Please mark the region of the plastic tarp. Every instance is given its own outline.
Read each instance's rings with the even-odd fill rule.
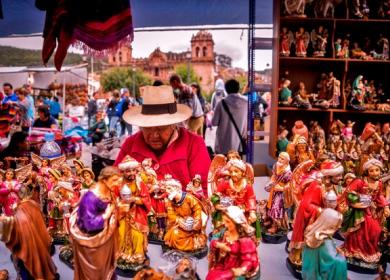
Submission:
[[[133,24],[136,29],[156,27],[182,27],[206,25],[224,25],[247,24],[249,16],[249,0],[131,0],[132,11],[133,15]],[[39,10],[35,6],[35,0],[1,0],[4,19],[0,19],[0,37],[4,37],[14,35],[29,35],[42,33],[44,23],[45,13]],[[272,24],[272,0],[256,0],[256,24]]]

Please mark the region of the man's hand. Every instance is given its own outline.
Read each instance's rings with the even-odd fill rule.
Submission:
[[[224,243],[220,242],[216,242],[216,245],[215,246],[220,249],[226,252],[230,252],[230,248]]]

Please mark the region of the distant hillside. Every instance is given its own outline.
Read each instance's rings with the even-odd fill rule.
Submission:
[[[0,46],[0,66],[39,66],[37,67],[43,66],[41,55],[41,50],[31,50],[5,46]],[[69,65],[82,63],[82,56],[78,54],[69,53],[66,57],[64,65]],[[52,57],[47,66],[52,66],[54,65]]]

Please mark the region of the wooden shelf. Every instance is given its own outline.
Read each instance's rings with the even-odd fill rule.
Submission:
[[[336,25],[337,23],[348,24],[354,24],[352,25],[361,24],[386,24],[390,23],[390,20],[388,19],[333,19],[336,21]]]
[[[294,107],[284,107],[279,106],[277,109],[280,111],[291,111],[310,112],[331,112],[338,113],[357,114],[389,114],[390,116],[390,112],[376,111],[370,110],[364,111],[352,110],[346,109],[348,110],[342,109],[332,108],[326,109],[316,108],[306,109]]]
[[[390,60],[371,60],[355,59],[342,59],[352,63],[364,63],[383,64],[390,63]]]
[[[278,107],[278,110],[283,111],[293,111],[310,112],[328,112],[333,109],[325,109],[315,108],[307,109],[292,107]]]
[[[301,62],[305,61],[312,62],[344,62],[347,60],[345,59],[341,59],[322,57],[303,57],[281,56],[280,59],[280,61],[297,61]]]
[[[335,19],[327,18],[321,18],[303,17],[286,16],[284,17],[280,17],[280,21],[283,22],[296,22],[300,23],[311,22],[315,22],[320,23],[318,22],[327,23],[332,23],[336,20]]]

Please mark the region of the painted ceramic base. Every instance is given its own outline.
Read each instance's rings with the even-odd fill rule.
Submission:
[[[280,244],[286,241],[287,239],[287,233],[285,232],[279,232],[274,234],[270,234],[266,232],[263,232],[262,235],[262,241],[263,243],[274,244]]]
[[[291,274],[297,279],[301,280],[302,279],[301,270],[302,269],[301,266],[298,266],[292,263],[289,258],[286,258],[286,265]]]
[[[207,256],[208,252],[208,248],[207,246],[203,248],[195,251],[188,252],[184,252],[177,250],[176,251],[180,252],[181,253],[190,257],[197,258],[197,259],[201,259]],[[162,249],[163,253],[164,253],[171,250],[175,251],[175,250],[169,247],[164,244],[161,245]]]
[[[379,264],[377,263],[373,263],[373,264],[362,261],[354,258],[347,258],[346,257],[348,270],[350,270],[358,273],[367,274],[377,274],[378,272]]]
[[[148,256],[146,256],[146,258],[143,264],[140,264],[128,263],[121,259],[117,260],[116,274],[123,277],[127,277],[132,278],[141,270],[145,267],[150,265],[150,260]]]
[[[153,233],[149,233],[148,238],[148,243],[157,245],[161,245],[165,242],[161,239],[159,239],[157,235]]]
[[[60,260],[69,267],[69,268],[74,269],[73,264],[73,250],[71,245],[66,245],[60,248],[59,257]]]

